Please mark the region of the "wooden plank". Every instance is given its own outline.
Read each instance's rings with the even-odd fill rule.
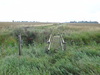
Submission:
[[[51,46],[53,50],[57,50],[61,49],[61,43],[60,45],[61,39],[60,41],[60,36],[56,35],[58,36],[53,36],[51,42]]]

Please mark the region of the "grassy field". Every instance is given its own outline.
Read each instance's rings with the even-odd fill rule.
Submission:
[[[3,23],[4,22],[0,23],[0,75],[100,75],[100,24],[89,24],[83,23],[85,24],[77,23],[61,23],[63,24],[57,23],[13,23],[9,22]],[[51,50],[48,54],[45,52],[47,44],[47,42],[48,38],[49,40],[50,34],[57,35],[62,34],[63,37],[66,42],[66,45],[67,47],[65,51],[60,50],[60,48],[57,52],[53,52],[53,50]],[[20,33],[22,34],[23,44],[22,52],[22,56],[19,56],[18,53],[18,39],[17,35]],[[27,41],[29,40],[25,39],[30,37],[33,38],[34,45],[29,42]],[[26,32],[26,28],[29,33]]]

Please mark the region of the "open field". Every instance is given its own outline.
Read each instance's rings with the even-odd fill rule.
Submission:
[[[16,26],[25,26],[23,27],[29,26],[27,27],[32,26],[42,26],[53,25],[53,23],[44,23],[40,22],[42,23],[35,22],[37,23],[33,22],[0,22],[0,27],[5,27],[14,26],[18,27]]]
[[[85,24],[77,23],[15,23],[8,22],[4,23],[0,23],[0,75],[100,75],[100,24],[89,24],[83,23]],[[46,53],[45,49],[46,51],[47,42],[50,36],[50,34],[55,35],[63,34],[62,35],[63,37],[66,42],[66,47],[67,47],[65,51],[63,51],[59,48],[56,53],[55,51],[54,53],[53,49],[48,53]],[[18,49],[19,51],[18,44],[18,34],[21,33],[22,35],[23,43],[22,54],[20,57],[18,54]],[[27,41],[29,40],[26,38],[33,38],[32,41],[32,43]],[[27,30],[27,31],[25,30],[26,28]],[[27,32],[28,30],[28,34]]]
[[[55,23],[41,23],[35,22],[37,23],[29,22],[0,22],[0,33],[5,32],[9,32],[10,29],[13,30],[17,28],[30,27],[44,26],[50,26],[54,24],[57,24]]]

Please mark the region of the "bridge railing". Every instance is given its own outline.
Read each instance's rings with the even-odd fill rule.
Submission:
[[[61,41],[60,42],[60,46],[62,50],[66,50],[66,43],[63,38],[62,35],[59,35]],[[48,41],[47,42],[48,44],[47,51],[51,51],[49,50],[53,47],[51,47],[52,45],[50,44],[54,42],[50,40],[52,39],[50,38],[54,38],[55,37],[51,34]]]

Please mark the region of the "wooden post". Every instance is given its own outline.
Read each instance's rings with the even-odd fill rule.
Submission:
[[[50,37],[48,41],[47,40],[48,46],[48,50],[50,50],[51,43],[51,39],[52,35],[50,35]]]
[[[19,41],[19,55],[22,55],[22,45],[21,34],[18,35]]]
[[[51,36],[53,35],[50,35],[50,37],[48,41],[47,42],[48,46],[46,48],[46,52],[47,54],[50,50],[51,44]]]
[[[62,43],[61,41],[62,50],[66,50],[66,43],[63,38],[61,34]]]
[[[63,50],[66,50],[66,42],[63,42]]]

